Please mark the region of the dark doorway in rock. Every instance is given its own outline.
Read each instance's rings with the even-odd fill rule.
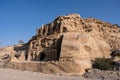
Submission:
[[[29,59],[28,58],[28,54],[26,52],[25,54],[25,60]]]
[[[63,38],[63,34],[57,41],[57,60],[59,61],[61,51],[61,47]]]
[[[67,32],[67,28],[65,27],[63,27],[63,32]]]
[[[41,54],[40,59],[40,61],[43,61],[45,58],[45,53],[43,52],[41,53],[39,54]]]

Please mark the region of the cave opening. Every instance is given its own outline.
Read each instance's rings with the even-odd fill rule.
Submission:
[[[40,61],[43,61],[45,58],[45,54],[46,53],[42,52],[40,57]]]
[[[63,31],[61,32],[67,32],[67,28],[65,27],[63,27]]]

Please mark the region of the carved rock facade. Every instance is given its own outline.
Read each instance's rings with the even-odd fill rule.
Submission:
[[[120,48],[120,27],[117,25],[113,25],[109,23],[104,22],[93,18],[86,18],[88,19],[81,18],[79,14],[69,14],[71,15],[64,16],[60,16],[57,18],[51,23],[44,25],[40,26],[42,27],[36,31],[38,33],[29,41],[28,60],[37,61],[56,61],[68,63],[74,61],[74,63],[78,64],[80,69],[82,69],[83,70],[79,72],[82,73],[83,73],[85,69],[90,68],[91,66],[91,60],[94,60],[95,58],[104,57],[110,57],[110,52],[111,50],[115,50]]]
[[[110,55],[110,50],[112,49],[116,49],[120,48],[120,28],[116,25],[111,25],[113,24],[103,22],[99,20],[93,18],[89,18],[85,19],[81,18],[79,14],[69,14],[71,15],[64,16],[60,16],[57,18],[51,23],[44,25],[42,25],[40,29],[37,30],[37,34],[31,39],[29,43],[30,43],[28,56],[28,60],[42,61],[63,60],[77,60],[84,59],[86,58],[87,60],[92,59],[99,57],[109,57]]]
[[[14,50],[16,51],[21,53],[20,56],[21,54],[20,58],[18,56],[18,59],[20,59],[31,61],[57,61],[55,62],[54,63],[54,68],[56,65],[57,70],[53,69],[49,71],[53,71],[50,73],[64,73],[81,74],[85,72],[85,69],[87,69],[91,67],[91,60],[94,60],[95,58],[110,57],[111,50],[115,50],[120,49],[120,26],[116,25],[112,25],[112,24],[101,21],[97,19],[91,18],[86,18],[88,19],[81,18],[79,14],[70,14],[66,16],[60,16],[56,18],[53,22],[45,25],[42,25],[40,29],[37,29],[36,34],[36,35],[31,38],[27,45],[20,47],[21,48],[17,51],[17,46]],[[52,62],[48,64],[53,67],[53,63]],[[22,47],[22,50],[19,50],[21,49]],[[47,62],[46,65],[48,65]],[[46,68],[46,69],[50,69],[48,68]],[[66,66],[67,64],[67,68]]]

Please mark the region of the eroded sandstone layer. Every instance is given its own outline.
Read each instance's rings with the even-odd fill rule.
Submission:
[[[112,50],[116,50],[120,49],[120,26],[116,25],[117,24],[113,25],[112,24],[101,21],[97,19],[91,18],[86,18],[88,19],[81,18],[79,14],[70,14],[66,16],[60,16],[56,18],[53,22],[45,25],[42,25],[40,29],[37,29],[35,37],[34,35],[27,44],[20,46],[18,46],[14,47],[13,51],[15,51],[15,57],[13,57],[11,61],[17,61],[15,60],[22,61],[56,61],[54,62],[47,62],[48,64],[43,64],[47,66],[49,64],[51,67],[48,66],[46,70],[46,68],[39,67],[50,72],[49,69],[51,70],[52,69],[51,73],[58,73],[63,74],[61,73],[70,74],[81,74],[85,72],[85,69],[91,68],[91,60],[94,60],[95,58],[106,57],[104,58],[110,57],[110,54]],[[56,67],[56,69],[51,68],[54,67]],[[47,73],[47,71],[44,72]]]

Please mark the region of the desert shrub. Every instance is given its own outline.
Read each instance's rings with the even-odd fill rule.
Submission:
[[[103,70],[112,70],[114,66],[113,67],[114,62],[109,58],[98,58],[94,60],[93,63],[93,68],[95,68]]]

